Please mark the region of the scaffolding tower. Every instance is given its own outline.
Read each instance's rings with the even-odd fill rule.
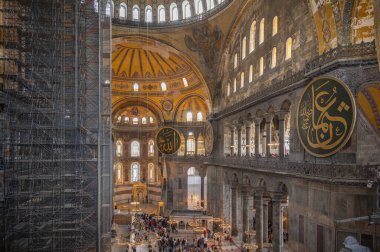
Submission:
[[[111,19],[105,15],[105,3],[92,0],[0,0],[1,21],[0,62],[0,125],[2,129],[1,140],[0,169],[3,187],[3,198],[0,205],[2,213],[0,251],[109,251],[109,235],[112,213],[112,192],[111,188],[112,174],[111,133],[111,85],[110,81],[111,47]]]

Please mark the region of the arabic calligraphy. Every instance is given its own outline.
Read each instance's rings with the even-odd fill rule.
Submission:
[[[158,133],[156,138],[158,150],[163,154],[169,154],[167,155],[174,154],[179,149],[180,145],[180,138],[179,134],[175,129],[167,127],[161,129]]]
[[[314,156],[319,157],[326,157],[334,154],[344,147],[351,135],[355,123],[356,109],[355,102],[349,89],[342,83],[335,79],[324,77],[312,81],[305,89],[299,103],[297,114],[297,127],[300,140],[305,149]]]

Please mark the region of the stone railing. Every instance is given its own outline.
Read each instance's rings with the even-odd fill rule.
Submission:
[[[189,162],[196,164],[216,165],[231,168],[243,169],[265,173],[278,173],[285,174],[292,177],[297,177],[308,178],[314,180],[326,180],[330,182],[338,183],[342,182],[346,183],[363,183],[375,177],[375,170],[380,169],[380,165],[374,165],[362,166],[354,164],[327,164],[319,163],[297,162],[292,162],[287,158],[247,158],[225,157],[219,158],[203,156],[184,156],[180,157],[174,157],[170,160],[182,162]]]
[[[350,60],[350,59],[354,60],[357,58],[365,59],[367,57],[371,57],[376,55],[376,47],[374,41],[369,43],[364,43],[352,45],[344,46],[340,45],[333,49],[311,60],[306,64],[305,68],[305,72],[308,73],[316,70],[324,66],[330,65],[336,61],[341,60]]]
[[[113,25],[117,25],[124,26],[133,27],[162,28],[173,27],[186,25],[195,23],[201,21],[206,20],[211,17],[218,13],[234,1],[232,0],[225,0],[225,1],[217,5],[213,9],[205,11],[201,14],[197,14],[190,17],[184,19],[180,19],[173,21],[157,22],[157,20],[153,22],[145,22],[145,20],[130,20],[117,18],[113,18],[112,21]]]

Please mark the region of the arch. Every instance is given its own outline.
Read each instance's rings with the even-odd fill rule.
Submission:
[[[263,17],[260,22],[259,40],[259,44],[262,44],[264,42],[265,36],[265,20]]]
[[[122,141],[120,138],[118,141],[117,139],[116,146],[116,155],[117,157],[121,157],[122,153],[123,143],[122,145]]]
[[[250,179],[248,175],[245,175],[243,179],[243,184],[246,185],[250,185],[251,183]]]
[[[177,4],[173,2],[173,3],[170,4],[170,20],[173,21],[177,21],[179,19],[178,10]]]
[[[206,155],[205,148],[205,140],[202,134],[199,134],[199,135],[197,139],[197,155],[205,156]]]
[[[186,175],[193,175],[194,176],[199,175],[199,173],[198,169],[195,168],[195,167],[192,167],[188,168],[186,173],[188,174]]]
[[[237,68],[238,64],[238,58],[237,53],[235,53],[234,58],[234,68]]]
[[[198,113],[197,111],[197,122],[202,122],[203,120],[203,114],[200,110]]]
[[[263,188],[266,189],[266,181],[262,178],[260,178],[257,183],[257,187]]]
[[[259,74],[261,77],[264,73],[264,59],[262,56],[260,59],[260,69]]]
[[[148,166],[148,179],[149,183],[153,183],[156,182],[155,179],[156,175],[155,177],[155,167],[153,163],[149,163]]]
[[[121,4],[120,2],[119,11],[119,19],[127,19],[127,11],[128,9],[126,3],[122,2]]]
[[[106,16],[111,17],[112,19],[113,15],[114,5],[112,0],[108,0],[106,4]]]
[[[290,36],[286,41],[285,57],[285,60],[291,59],[292,57],[292,39]]]
[[[160,22],[164,22],[166,21],[165,8],[163,5],[159,5],[158,7],[157,14],[159,24]]]
[[[134,83],[133,86],[133,90],[134,92],[138,92],[139,90],[139,84],[138,83]]]
[[[194,114],[193,115],[200,111],[203,113],[204,117],[207,117],[208,113],[209,113],[210,109],[203,97],[197,94],[193,94],[191,95],[183,98],[178,104],[174,112],[175,117],[177,121],[182,122],[187,122],[186,118],[187,119],[186,113],[190,111]]]
[[[202,0],[194,0],[196,14],[202,14],[204,10],[203,4]]]
[[[151,23],[153,20],[153,14],[152,7],[149,5],[148,4],[145,8],[145,22],[147,23]]]
[[[131,142],[131,157],[140,157],[140,142],[137,140],[135,140]]]
[[[152,139],[151,138],[148,142],[148,155],[149,157],[153,157],[155,152],[154,145],[154,140]]]
[[[237,81],[235,77],[234,81],[233,92],[235,93],[237,90]]]
[[[249,82],[250,84],[253,80],[253,65],[250,65],[249,72]]]
[[[242,41],[242,59],[245,59],[246,55],[246,37],[244,37]]]
[[[272,69],[276,67],[277,63],[277,50],[275,46],[272,50],[272,58],[271,67]]]
[[[131,182],[139,182],[140,180],[140,163],[136,162],[133,162],[131,165]]]
[[[164,82],[162,82],[161,85],[161,89],[163,92],[167,91],[167,84]]]
[[[230,96],[231,92],[231,85],[229,82],[227,85],[227,93],[226,91],[227,97]]]
[[[186,151],[188,152],[185,154],[191,156],[196,154],[196,147],[195,149],[196,144],[195,142],[196,140],[193,132],[189,132],[186,142]]]
[[[191,17],[192,13],[191,14],[191,9],[189,1],[186,0],[182,2],[183,14],[183,19],[186,19]]]
[[[137,21],[139,21],[140,17],[140,9],[138,5],[133,5],[132,10],[132,20]]]
[[[272,30],[272,36],[275,36],[278,32],[278,18],[276,15],[273,19]]]
[[[194,167],[190,167],[187,171],[187,203],[188,209],[195,210],[195,209],[199,209],[201,206],[201,202],[202,198],[201,193],[202,192],[201,187],[201,178],[199,175],[199,171]]]
[[[241,76],[240,88],[244,88],[244,84],[246,83],[244,83],[245,79],[245,75],[244,72],[242,72],[240,78]]]
[[[256,21],[253,21],[250,28],[250,35],[249,50],[250,54],[253,50],[254,52],[255,46],[255,41],[256,25]]]
[[[115,183],[118,184],[122,184],[123,182],[123,167],[122,163],[118,163],[114,166],[115,172]]]

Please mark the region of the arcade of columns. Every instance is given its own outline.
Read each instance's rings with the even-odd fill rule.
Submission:
[[[245,127],[245,131],[246,135],[245,137],[246,141],[250,141],[251,137],[251,131],[252,123],[254,122],[255,131],[254,144],[255,156],[259,156],[260,152],[260,144],[264,144],[266,148],[265,152],[267,157],[269,157],[271,153],[272,137],[272,129],[273,119],[277,114],[279,121],[279,157],[284,159],[285,155],[285,120],[289,113],[288,111],[280,111],[274,114],[267,114],[262,117],[257,117],[253,119],[247,119],[245,122],[241,119],[236,123],[229,126],[231,132],[230,134],[231,140],[230,155],[234,156],[235,152],[234,150],[235,148],[234,143],[235,136],[236,132],[238,141],[237,145],[237,157],[243,157],[241,156],[249,157],[251,145],[246,142],[245,154],[243,156],[242,149],[242,128]],[[265,135],[263,139],[264,143],[260,143],[260,126],[265,118]]]

